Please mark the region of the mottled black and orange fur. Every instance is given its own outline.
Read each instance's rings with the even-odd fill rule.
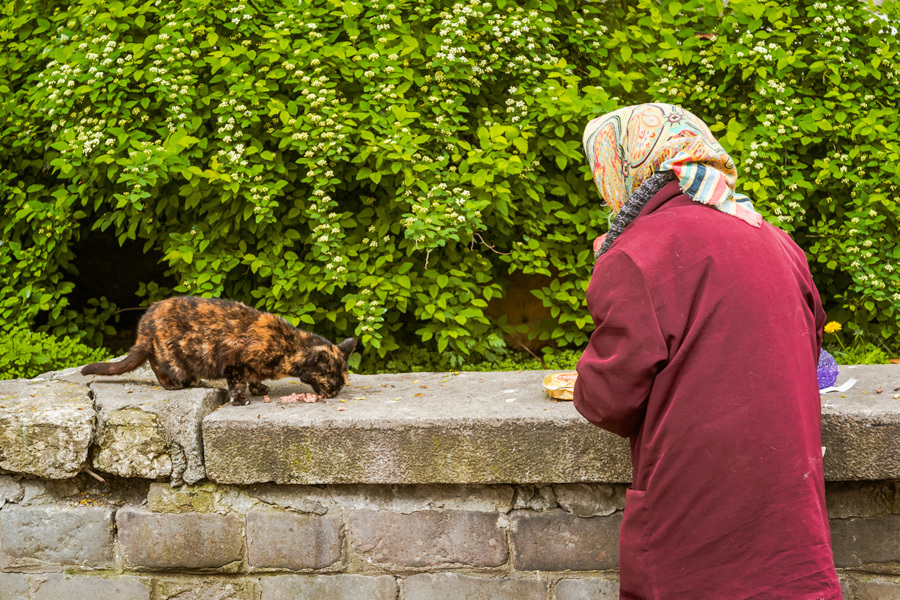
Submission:
[[[317,394],[327,397],[335,397],[348,380],[347,360],[355,347],[356,340],[348,337],[339,346],[313,333],[298,329],[282,318],[232,301],[191,297],[176,297],[154,303],[141,318],[135,343],[123,360],[110,363],[93,363],[82,368],[81,374],[116,375],[132,371],[148,360],[162,388],[174,390],[198,384],[200,379],[226,379],[233,405],[247,405],[247,387],[251,395],[265,395],[270,391],[261,381],[286,377],[295,377],[310,385]]]

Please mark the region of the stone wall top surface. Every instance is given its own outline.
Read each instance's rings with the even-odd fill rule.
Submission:
[[[287,382],[274,384],[270,404],[256,398],[246,407],[225,406],[203,420],[204,447],[208,477],[220,483],[249,483],[271,481],[282,483],[494,483],[629,482],[631,470],[627,441],[589,425],[568,402],[553,402],[543,393],[541,382],[546,372],[515,372],[511,373],[436,373],[354,376],[338,398],[314,404],[279,404],[277,396],[301,390],[301,384]],[[823,394],[823,444],[828,448],[825,461],[827,480],[891,479],[900,477],[900,399],[894,398],[900,386],[900,365],[841,367],[840,383],[852,377],[859,381],[849,392]]]
[[[255,396],[247,406],[221,405],[223,382],[205,382],[206,387],[172,392],[160,389],[148,368],[121,377],[83,378],[73,369],[26,381],[0,382],[0,470],[52,479],[72,477],[85,468],[122,477],[194,482],[205,477],[219,483],[244,484],[272,482],[290,484],[456,484],[629,482],[631,470],[627,440],[602,431],[585,421],[569,402],[555,402],[545,395],[540,384],[547,371],[354,375],[338,397],[310,404],[280,402],[282,396],[310,389],[294,379],[272,382],[268,400]],[[833,481],[899,479],[900,471],[900,397],[900,365],[842,367],[839,384],[852,376],[859,381],[849,392],[822,395],[826,479]]]
[[[627,441],[589,425],[574,409],[571,402],[555,402],[543,394],[541,382],[547,372],[423,373],[388,375],[354,375],[338,397],[311,404],[282,404],[278,397],[306,388],[290,381],[273,383],[269,403],[255,397],[247,407],[224,406],[203,420],[204,453],[208,477],[220,483],[251,483],[273,481],[280,483],[523,483],[577,481],[629,481],[631,471]]]
[[[53,479],[65,479],[77,475],[85,464],[91,440],[95,412],[87,389],[82,386],[60,381],[36,381],[8,380],[0,382],[0,471],[17,472]]]
[[[824,461],[826,479],[836,481],[889,479],[900,479],[900,365],[842,366],[838,384],[854,377],[858,383],[845,393],[829,393],[822,396],[822,426],[823,444],[827,448]]]

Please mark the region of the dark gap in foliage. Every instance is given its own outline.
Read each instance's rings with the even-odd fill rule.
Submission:
[[[137,295],[141,283],[155,282],[161,287],[174,288],[178,282],[169,274],[163,256],[156,248],[144,251],[144,240],[126,240],[120,245],[113,230],[109,229],[105,231],[91,231],[70,247],[74,256],[68,278],[74,285],[74,289],[68,296],[71,308],[80,313],[91,307],[90,300],[104,297],[119,310],[115,336],[106,336],[103,345],[115,351],[126,350],[134,340],[137,324],[144,310],[121,310],[139,308],[145,300]]]

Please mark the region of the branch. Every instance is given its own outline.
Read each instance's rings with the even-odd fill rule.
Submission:
[[[487,244],[483,239],[480,234],[474,232],[473,237],[477,237],[480,243],[488,248],[495,253],[502,255],[509,255],[512,253],[506,252],[501,252],[495,249],[495,246]]]
[[[83,466],[82,471],[83,472],[89,475],[97,480],[102,483],[106,483],[106,480],[88,468]]]

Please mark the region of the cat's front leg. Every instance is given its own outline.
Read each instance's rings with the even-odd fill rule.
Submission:
[[[248,374],[246,368],[234,367],[228,367],[225,371],[225,376],[229,391],[229,398],[234,406],[240,406],[248,404],[249,400],[246,394],[248,381]]]
[[[265,396],[269,394],[270,388],[258,381],[250,381],[248,385],[249,390],[251,395],[256,396]]]

